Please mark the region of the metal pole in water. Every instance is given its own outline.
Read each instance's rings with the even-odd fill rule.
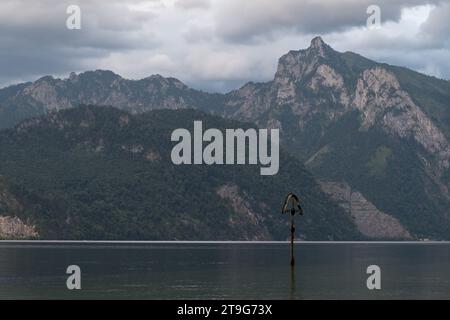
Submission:
[[[290,293],[290,298],[291,300],[296,299],[296,288],[295,271],[295,267],[293,266],[291,266],[291,270]]]
[[[294,267],[295,263],[294,250],[295,230],[294,217],[297,212],[301,215],[303,215],[303,210],[300,204],[299,198],[294,194],[290,192],[286,197],[282,208],[282,213],[290,213],[291,215],[291,266]]]
[[[294,217],[295,211],[293,208],[291,211],[291,264],[292,268],[295,264],[294,249],[295,229],[294,222]]]

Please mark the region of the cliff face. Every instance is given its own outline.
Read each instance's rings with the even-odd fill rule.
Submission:
[[[26,223],[17,216],[18,215],[23,216],[25,210],[23,206],[20,202],[9,190],[8,184],[5,181],[4,177],[0,176],[0,239],[31,239],[38,238],[39,234],[36,230],[36,226],[28,222]]]
[[[381,129],[385,132],[406,140],[412,139],[425,149],[430,157],[436,158],[437,172],[449,168],[450,150],[448,138],[402,88],[394,73],[379,65],[365,69],[359,73],[348,67],[341,53],[336,52],[319,38],[314,38],[308,50],[292,51],[280,58],[278,69],[272,82],[264,84],[249,84],[230,94],[230,112],[224,111],[228,116],[252,121],[256,118],[261,125],[269,126],[276,122],[283,129],[283,123],[275,111],[285,108],[294,115],[300,129],[314,123],[319,116],[322,128],[353,112],[359,113],[359,130],[367,130],[374,127]]]
[[[359,231],[366,236],[373,239],[411,239],[411,235],[398,220],[398,219],[379,210],[358,191],[351,188],[348,184],[344,183],[324,181],[321,181],[322,189],[335,200],[351,215]]]
[[[22,220],[17,217],[4,216],[0,216],[0,239],[16,240],[27,239],[34,239],[39,237],[38,233],[35,226],[25,224]]]

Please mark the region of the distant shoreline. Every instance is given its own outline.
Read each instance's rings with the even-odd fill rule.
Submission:
[[[0,240],[0,245],[3,244],[289,244],[289,241],[142,241],[120,240]],[[450,241],[296,241],[297,244],[450,244]]]

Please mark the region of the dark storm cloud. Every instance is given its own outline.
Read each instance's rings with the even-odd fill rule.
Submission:
[[[217,10],[216,25],[216,31],[223,39],[233,42],[243,42],[252,41],[273,36],[277,32],[287,30],[293,30],[297,32],[309,34],[322,34],[332,32],[339,32],[351,27],[365,26],[367,19],[367,8],[374,4],[380,6],[382,22],[397,21],[401,18],[401,12],[403,8],[419,5],[440,3],[440,0],[346,0],[342,1],[326,0],[307,1],[289,0],[280,0],[276,1],[268,0],[229,0],[221,3],[220,9]]]
[[[313,36],[320,35],[336,49],[342,51],[351,50],[362,54],[372,59],[406,66],[425,73],[450,78],[449,1],[427,0],[202,0],[0,0],[0,87],[8,84],[36,79],[44,75],[67,76],[69,72],[97,69],[109,69],[129,78],[141,78],[156,73],[179,78],[201,89],[225,91],[234,88],[247,81],[264,81],[272,79],[278,58],[289,50],[297,50],[307,47]],[[82,30],[70,30],[66,29],[67,6],[78,3],[82,11]],[[367,6],[377,4],[381,9],[382,29],[374,32],[366,29]]]

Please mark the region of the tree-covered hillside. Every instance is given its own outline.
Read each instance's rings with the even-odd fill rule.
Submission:
[[[356,230],[350,216],[326,197],[311,175],[293,158],[281,151],[280,172],[273,176],[261,176],[257,165],[173,165],[170,159],[170,152],[175,143],[170,141],[170,133],[177,128],[192,129],[194,120],[202,120],[205,128],[245,128],[250,125],[222,119],[191,110],[159,110],[137,116],[109,107],[84,106],[24,121],[13,129],[3,130],[0,134],[0,174],[8,187],[8,191],[20,202],[21,208],[3,208],[3,214],[14,215],[35,226],[40,239],[112,239],[167,240],[255,240],[286,239],[289,233],[288,217],[281,215],[280,206],[286,193],[292,191],[301,197],[306,215],[298,219],[300,236],[307,239],[326,240],[360,239],[360,235]]]

